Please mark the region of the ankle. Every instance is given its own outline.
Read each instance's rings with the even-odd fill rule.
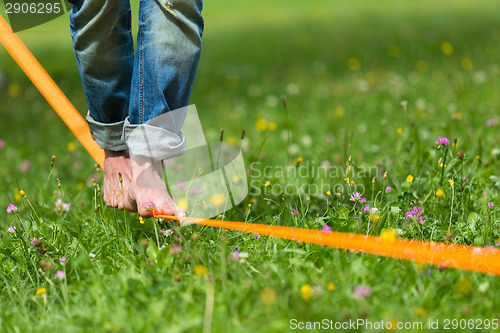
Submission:
[[[124,157],[128,158],[129,156],[129,152],[128,150],[114,151],[109,150],[105,150],[105,158],[120,157]]]

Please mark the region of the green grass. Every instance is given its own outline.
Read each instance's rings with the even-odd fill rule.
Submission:
[[[498,208],[488,209],[488,201],[499,207],[499,109],[500,3],[484,0],[408,1],[257,1],[250,2],[206,1],[204,11],[206,23],[203,53],[191,101],[197,106],[207,139],[216,142],[223,127],[226,141],[238,141],[243,127],[248,131],[242,147],[249,172],[249,197],[236,209],[227,213],[225,219],[319,229],[326,223],[332,230],[377,235],[384,229],[401,229],[403,238],[495,247],[499,237]],[[499,279],[493,276],[387,258],[283,240],[200,226],[179,227],[169,224],[140,223],[137,215],[97,207],[103,200],[90,179],[103,180],[90,157],[78,143],[75,151],[68,151],[68,144],[76,140],[4,50],[0,47],[0,67],[7,83],[0,90],[0,137],[7,145],[0,153],[0,289],[0,331],[13,332],[56,330],[67,332],[107,331],[132,332],[153,331],[168,332],[201,331],[211,319],[211,332],[280,332],[290,330],[290,320],[309,321],[328,319],[335,321],[356,320],[418,322],[439,321],[442,331],[445,319],[499,319]],[[82,115],[87,110],[73,54],[66,16],[19,34]],[[378,208],[381,220],[372,224],[360,205],[348,200],[354,189],[344,181],[348,156],[352,156],[350,177],[368,200],[367,205]],[[448,151],[444,173],[438,164],[444,153],[435,143],[438,135],[457,140],[459,146]],[[405,219],[405,211],[420,205],[426,222],[421,225]],[[355,286],[370,285],[374,294],[361,300],[354,297]],[[54,203],[61,196],[73,206],[67,213],[54,212]],[[286,185],[279,172],[289,165],[288,189],[300,188],[284,195],[278,190]],[[238,248],[249,255],[242,263],[230,259],[231,252]],[[30,248],[30,236],[42,240],[46,252],[40,256],[38,247]],[[314,175],[320,165],[336,167],[339,173]],[[4,212],[10,202],[20,207],[16,215]],[[312,286],[312,297],[307,299],[300,290],[305,285]],[[67,277],[61,281],[54,278],[56,270],[65,270]],[[291,131],[290,147],[282,137],[288,125]],[[276,129],[257,130],[257,125],[276,123]],[[173,235],[156,237],[157,230],[172,229]],[[453,46],[451,55],[442,52],[444,41]],[[21,173],[20,164],[27,159],[32,166]],[[196,266],[208,267],[208,274],[196,274]],[[35,291],[46,287],[46,303]],[[173,244],[181,245],[181,253],[168,252]],[[6,232],[10,225],[18,226],[16,236]],[[286,114],[280,98],[285,94],[288,107]],[[456,157],[459,150],[465,153],[464,164]],[[21,188],[29,201],[15,195]],[[326,290],[328,281],[336,284],[333,291]],[[343,186],[344,194],[336,196],[336,187]],[[61,256],[69,258],[66,265],[58,263]],[[51,171],[51,154],[58,156]],[[410,173],[415,178],[411,184],[405,181]],[[435,196],[438,189],[443,189],[442,199]],[[494,119],[494,126],[487,126],[487,119]],[[445,239],[449,230],[454,238]],[[304,161],[297,167],[298,156]]]

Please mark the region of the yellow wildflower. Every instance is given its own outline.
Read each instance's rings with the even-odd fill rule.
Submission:
[[[410,183],[413,182],[414,177],[410,174],[410,175],[407,176],[406,181],[406,182]]]
[[[267,305],[271,305],[275,303],[276,299],[276,292],[271,288],[265,288],[261,291],[260,295],[262,302]]]
[[[340,118],[343,117],[344,113],[345,113],[345,109],[341,106],[337,106],[337,108],[335,110],[335,115]]]
[[[386,241],[393,242],[396,238],[396,233],[391,229],[387,230],[383,230],[380,235],[381,238]]]
[[[140,224],[144,224],[144,219],[141,215],[139,218],[139,220]]]
[[[196,265],[195,268],[195,274],[198,275],[205,275],[209,272],[208,271],[207,267],[206,267],[202,265]]]
[[[20,194],[22,198],[23,197],[25,196],[25,192],[22,190],[20,190],[19,192],[19,196]]]
[[[471,291],[472,287],[472,283],[470,279],[466,277],[462,277],[457,283],[455,287],[456,287],[456,291],[461,294],[467,294]]]
[[[359,70],[361,68],[361,64],[359,60],[356,58],[349,58],[347,62],[347,65],[350,70],[355,71]]]
[[[441,49],[443,53],[449,55],[453,54],[454,49],[453,48],[452,44],[448,42],[443,42],[441,45]]]
[[[396,131],[398,135],[399,134],[402,134],[403,130],[401,127],[398,127]]]
[[[268,125],[268,130],[273,131],[277,129],[277,125],[276,122],[270,122]]]
[[[448,181],[451,186],[453,187],[454,185],[454,181],[451,179],[448,180]]]
[[[374,210],[370,212],[369,217],[369,221],[372,223],[378,223],[380,219],[380,212],[379,214],[378,210]]]
[[[10,97],[17,97],[19,94],[21,90],[21,86],[17,83],[13,83],[8,86],[8,93]]]
[[[438,198],[442,198],[444,195],[444,191],[440,188],[436,190],[435,194]]]
[[[76,144],[73,142],[69,142],[71,143],[68,143],[67,147],[68,151],[72,152],[76,150]]]
[[[302,295],[302,298],[307,301],[308,300],[311,298],[312,294],[312,289],[310,285],[309,284],[305,284],[300,287],[300,291]]]
[[[210,204],[211,204],[216,207],[219,207],[223,205],[226,201],[226,195],[223,193],[218,193],[213,195],[212,195],[209,200]]]
[[[332,292],[333,291],[334,291],[336,286],[335,285],[333,282],[328,282],[326,287],[328,291]]]
[[[422,73],[424,73],[428,71],[428,66],[427,62],[423,61],[424,60],[419,60],[417,63],[417,70]]]
[[[184,198],[180,198],[177,202],[177,206],[181,208],[185,211],[187,211],[189,206],[188,200],[187,199],[183,197]]]
[[[331,191],[329,190],[327,190],[326,193],[327,196],[330,196],[331,195]]]
[[[261,118],[257,120],[256,125],[256,129],[261,132],[266,130],[267,126],[268,126],[267,121],[263,118]]]
[[[471,59],[467,57],[464,57],[461,62],[462,68],[466,70],[471,70],[473,66],[473,63]]]
[[[36,291],[36,295],[39,296],[41,296],[47,293],[47,292],[46,288],[42,287],[43,288],[38,288]]]
[[[270,184],[270,181],[266,181],[265,184],[265,186],[270,186],[271,182]]]
[[[296,160],[297,163],[299,163],[303,162],[303,158],[299,156]]]
[[[399,322],[396,318],[393,318],[389,320],[389,324],[390,323],[392,324],[387,326],[390,326],[389,331],[393,331],[397,330],[397,326]]]
[[[425,317],[427,314],[427,310],[424,309],[424,308],[421,308],[417,309],[417,313],[416,311],[417,316],[421,317]]]

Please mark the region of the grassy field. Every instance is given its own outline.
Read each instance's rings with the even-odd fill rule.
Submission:
[[[240,133],[245,127],[247,135],[241,143],[248,171],[249,197],[225,215],[224,219],[279,225],[348,232],[492,247],[499,243],[500,97],[500,3],[488,0],[400,1],[232,1],[212,0],[205,3],[204,49],[191,101],[197,106],[207,140],[218,141],[223,127],[225,141],[240,143]],[[0,47],[0,70],[5,78],[0,88],[0,269],[0,331],[123,332],[280,332],[294,330],[290,320],[347,322],[352,321],[422,323],[423,328],[401,329],[406,332],[440,331],[448,328],[466,332],[450,320],[470,320],[483,331],[494,331],[491,324],[499,319],[500,300],[499,279],[495,276],[435,266],[194,225],[182,228],[149,218],[142,224],[137,215],[100,207],[103,197],[91,180],[102,181],[102,173],[96,170],[95,164],[4,49]],[[76,66],[66,16],[19,34],[78,110],[85,115],[86,106]],[[360,332],[386,331],[362,326],[344,331]],[[368,201],[364,204],[350,199],[356,190]],[[435,144],[438,137],[449,138],[448,146]],[[57,199],[72,206],[57,210]],[[429,321],[439,323],[439,330],[428,329]],[[10,213],[5,210],[11,203],[19,209]],[[57,156],[51,168],[51,155]]]

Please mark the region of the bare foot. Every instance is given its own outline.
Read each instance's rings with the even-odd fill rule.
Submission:
[[[163,172],[161,161],[154,161],[148,158],[133,156],[130,160],[132,175],[131,182],[128,193],[128,200],[125,201],[125,209],[132,211],[137,211],[142,217],[150,217],[160,215],[180,215],[184,212],[175,203],[168,193],[166,186],[162,178]]]
[[[131,170],[129,154],[128,150],[120,151],[110,151],[106,150],[105,153],[104,167],[105,173],[103,184],[104,200],[107,205],[111,207],[116,207],[121,210],[124,209],[124,202],[128,200],[128,189],[130,185],[131,177]],[[120,173],[123,181],[120,184]]]

